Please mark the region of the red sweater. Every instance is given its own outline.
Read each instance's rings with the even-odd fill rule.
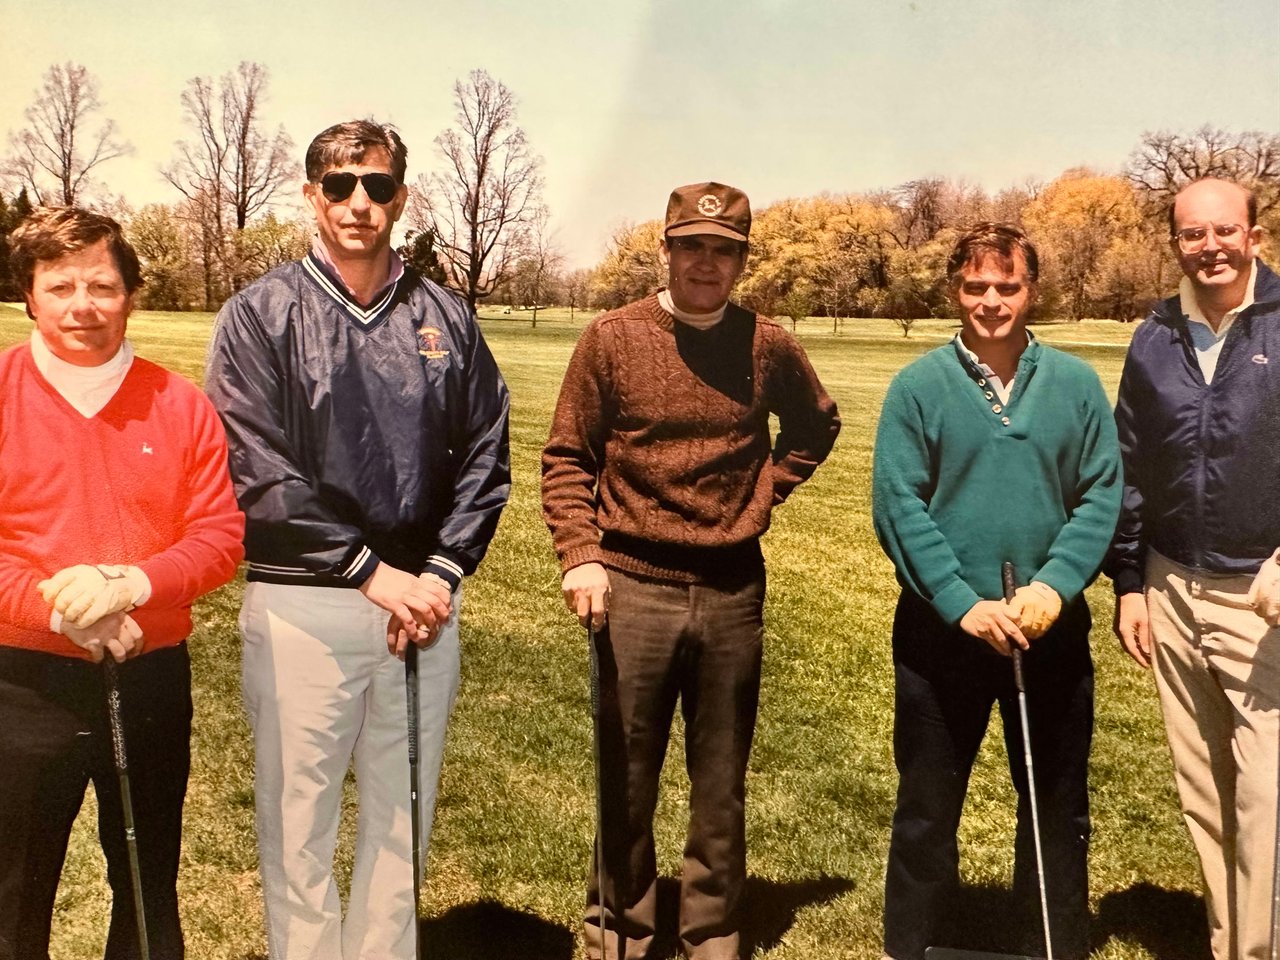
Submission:
[[[730,303],[721,322],[703,331],[675,321],[652,296],[600,317],[583,331],[566,372],[543,457],[543,509],[563,571],[592,561],[663,580],[692,581],[723,570],[724,564],[759,557],[758,539],[769,526],[771,509],[810,475],[831,449],[840,426],[835,404],[824,390],[797,341],[776,324]],[[771,444],[769,414],[778,415],[779,434]]]
[[[144,633],[144,651],[178,644],[190,633],[192,600],[230,580],[242,556],[243,520],[230,485],[224,430],[206,397],[187,380],[136,357],[118,391],[97,415],[85,419],[38,372],[27,344],[0,353],[0,644],[87,659],[87,655],[68,638],[49,629],[51,611],[35,585],[64,567],[82,563],[130,564],[140,567],[151,581],[151,597],[130,614]]]

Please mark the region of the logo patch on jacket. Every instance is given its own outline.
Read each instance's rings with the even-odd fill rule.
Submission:
[[[428,359],[436,360],[446,358],[450,351],[441,347],[447,345],[443,332],[438,328],[431,326],[421,326],[418,331],[420,340],[419,351],[420,355]]]

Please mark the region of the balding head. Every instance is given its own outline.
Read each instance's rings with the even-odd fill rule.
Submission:
[[[1179,228],[1178,220],[1179,208],[1202,197],[1211,197],[1216,201],[1221,200],[1229,202],[1233,199],[1242,202],[1246,220],[1239,221],[1248,228],[1255,227],[1257,220],[1257,199],[1253,192],[1234,182],[1217,178],[1204,178],[1190,183],[1178,192],[1168,210],[1168,218],[1171,235],[1175,234]]]

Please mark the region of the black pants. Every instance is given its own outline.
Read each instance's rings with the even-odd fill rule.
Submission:
[[[106,713],[102,668],[90,663],[27,650],[0,647],[0,960],[47,960],[53,907],[70,833],[89,781],[93,782],[99,808],[98,829],[112,892],[112,911],[105,956],[109,960],[130,960],[138,956],[135,914],[119,792]],[[151,956],[157,960],[183,957],[183,948],[176,893],[182,814],[190,762],[191,699],[189,658],[185,644],[148,653],[120,666],[121,701]]]
[[[921,598],[904,590],[896,612],[893,633],[895,676],[895,759],[900,779],[888,863],[885,897],[885,952],[896,960],[922,960],[927,946],[939,946],[946,906],[954,903],[958,882],[957,830],[972,766],[986,730],[993,702],[1000,705],[1012,779],[1018,794],[1014,889],[1018,912],[1011,925],[1018,940],[1007,947],[1044,956],[1040,904],[1019,711],[1010,660],[998,654],[985,643],[945,624]],[[1024,657],[1028,707],[1054,955],[1066,960],[1088,955],[1087,853],[1090,827],[1086,776],[1093,721],[1093,669],[1088,646],[1090,615],[1084,599],[1078,599]]]

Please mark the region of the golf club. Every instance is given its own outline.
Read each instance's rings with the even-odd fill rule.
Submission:
[[[420,878],[420,853],[421,831],[419,801],[420,784],[419,763],[419,715],[418,646],[410,641],[405,650],[405,670],[409,769],[410,777],[410,810],[412,855],[415,958],[422,960],[421,937],[419,922]]]
[[[103,657],[103,666],[106,688],[107,709],[114,761],[118,777],[126,845],[128,856],[140,956],[144,960],[150,960],[149,945],[131,794],[127,757],[121,713],[121,700],[117,664],[109,653]]]
[[[1275,843],[1275,862],[1273,872],[1272,914],[1271,918],[1270,945],[1270,960],[1280,960],[1280,804],[1277,808],[1276,836]],[[1280,795],[1280,783],[1278,783],[1278,795]]]
[[[593,747],[596,776],[596,824],[595,863],[599,909],[599,922],[601,934],[601,953],[603,960],[608,960],[607,939],[607,923],[605,901],[604,842],[603,825],[603,772],[601,762],[601,706],[598,651],[596,630],[588,624],[588,635],[590,651],[590,693],[593,729]]]
[[[1045,942],[1046,960],[1053,960],[1044,863],[1030,738],[1025,681],[1021,648],[1011,643],[1011,655],[1018,698],[1029,800],[1032,818],[1034,845]],[[1002,583],[1006,603],[1012,601],[1016,588],[1016,573],[1013,564],[1006,561],[1002,566]]]

